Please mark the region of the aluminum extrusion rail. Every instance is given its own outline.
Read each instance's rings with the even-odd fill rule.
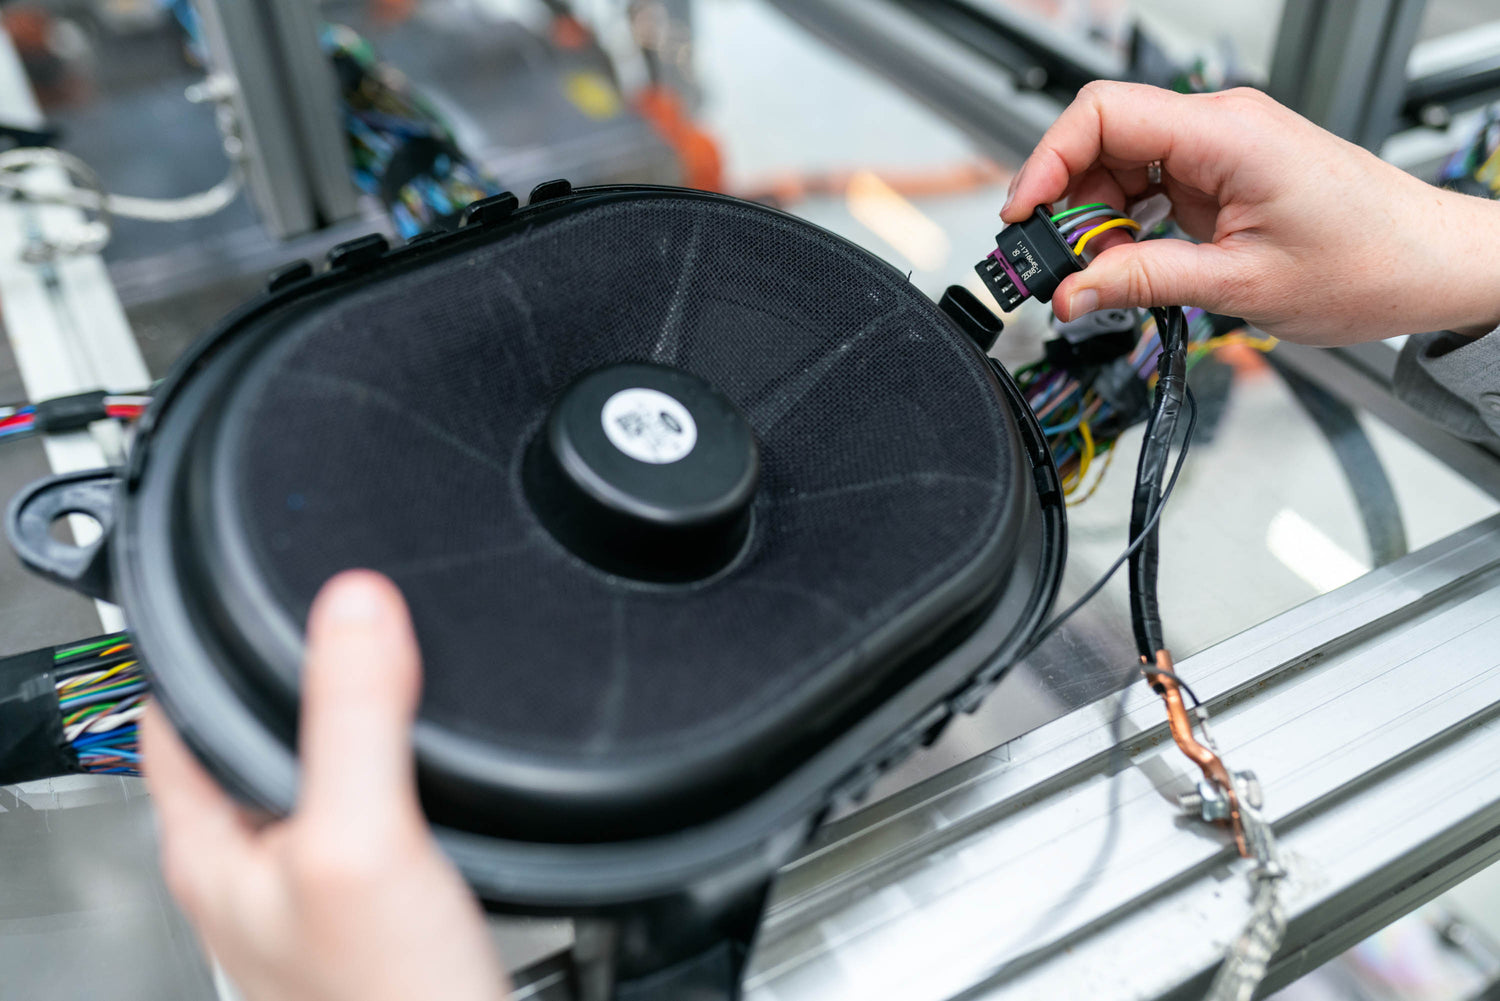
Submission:
[[[1228,834],[1180,816],[1174,800],[1192,787],[1197,772],[1173,747],[1157,696],[1138,683],[838,822],[781,875],[746,981],[747,1000],[1092,998],[1101,1001],[1201,997],[1222,953],[1248,914],[1248,882]],[[1295,978],[1500,856],[1500,520],[1497,515],[1181,662],[1179,670],[1209,704],[1219,745],[1232,766],[1256,770],[1290,871],[1283,895],[1290,921],[1286,943],[1271,968],[1267,991]],[[568,997],[560,963],[518,977],[520,998]]]

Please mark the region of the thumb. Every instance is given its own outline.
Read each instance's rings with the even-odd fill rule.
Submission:
[[[1060,319],[1071,320],[1098,309],[1142,307],[1197,306],[1217,312],[1238,313],[1232,301],[1242,266],[1226,250],[1213,244],[1193,244],[1185,240],[1163,239],[1137,243],[1125,242],[1101,252],[1083,271],[1067,278],[1054,294],[1053,308]]]
[[[420,692],[420,659],[411,622],[399,591],[387,578],[369,571],[349,571],[332,579],[317,597],[310,614],[299,740],[303,771],[297,813],[314,824],[359,827],[376,820],[399,824],[419,816],[410,733]]]

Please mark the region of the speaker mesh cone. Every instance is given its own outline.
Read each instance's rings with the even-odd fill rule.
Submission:
[[[936,594],[980,565],[992,583],[998,540],[1010,529],[1014,455],[1009,421],[974,351],[901,276],[821,230],[751,205],[659,193],[595,202],[434,268],[371,284],[305,315],[280,336],[226,406],[234,430],[220,455],[243,535],[268,588],[299,620],[328,576],[355,565],[390,574],[409,599],[427,663],[422,719],[452,734],[556,760],[619,762],[737,748],[745,768],[757,767],[755,737],[792,719],[805,732],[845,692],[868,690],[899,664],[870,660],[871,632],[910,616],[939,621],[953,609],[931,607]],[[521,484],[522,454],[561,392],[586,372],[622,362],[649,362],[683,369],[713,385],[745,413],[760,446],[762,470],[749,539],[737,560],[712,578],[685,584],[649,584],[603,573],[558,544],[531,510]],[[943,602],[971,603],[986,584],[977,578]]]

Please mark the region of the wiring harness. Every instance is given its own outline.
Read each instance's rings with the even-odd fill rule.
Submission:
[[[63,738],[71,749],[81,771],[89,773],[139,775],[137,722],[145,707],[148,686],[132,644],[125,633],[116,633],[54,651],[54,686],[63,723]]]
[[[140,417],[151,397],[144,394],[113,395],[99,390],[45,400],[34,404],[17,404],[0,407],[0,439],[81,429],[98,420],[113,419],[132,421]]]
[[[1054,321],[1055,336],[1045,344],[1045,357],[1015,370],[1014,377],[1040,422],[1060,472],[1070,506],[1086,501],[1097,490],[1114,457],[1114,447],[1121,433],[1147,419],[1165,343],[1161,330],[1166,312],[1117,309],[1098,311],[1068,322]],[[1172,234],[1166,223],[1147,226],[1104,203],[1091,203],[1054,212],[1039,207],[1031,218],[1006,228],[996,239],[997,249],[977,265],[975,269],[1005,309],[1013,309],[1028,297],[1047,302],[1063,279],[1087,266],[1084,256],[1097,236],[1115,230],[1133,231],[1148,239]],[[1184,326],[1185,367],[1189,370],[1218,349],[1239,345],[1267,352],[1277,344],[1274,338],[1248,334],[1240,321],[1194,308],[1172,312]]]
[[[125,633],[114,633],[61,646],[44,648],[0,659],[0,785],[77,773],[139,775],[137,725],[148,698],[148,685],[130,639]]]
[[[1032,651],[1097,594],[1122,565],[1128,562],[1130,617],[1140,665],[1135,668],[1163,700],[1173,741],[1203,775],[1195,791],[1182,797],[1181,806],[1203,821],[1227,825],[1241,855],[1251,860],[1252,912],[1243,932],[1230,948],[1209,989],[1211,1001],[1250,1001],[1282,939],[1286,922],[1278,891],[1285,875],[1272,830],[1260,815],[1260,789],[1253,773],[1229,769],[1209,732],[1206,709],[1178,673],[1166,641],[1157,592],[1161,517],[1185,461],[1197,419],[1197,406],[1186,379],[1191,359],[1216,347],[1212,324],[1202,325],[1203,313],[1170,307],[1151,310],[1150,320],[1137,336],[1133,318],[1085,317],[1050,345],[1047,358],[1016,373],[1062,471],[1066,493],[1077,493],[1103,445],[1102,477],[1122,430],[1144,417],[1145,429],[1132,492],[1128,549],[1082,596],[1039,631],[1026,652]],[[997,250],[976,267],[1003,304],[1034,297],[1046,302],[1063,278],[1087,265],[1080,256],[1094,237],[1111,229],[1142,230],[1141,224],[1106,205],[1087,205],[1052,213],[1040,209],[1029,219],[1006,228],[997,238]],[[1236,342],[1267,349],[1274,343],[1235,333]],[[1170,453],[1178,439],[1181,443],[1174,466]]]
[[[1440,186],[1490,199],[1500,198],[1500,104],[1488,108],[1471,141],[1455,152],[1440,169],[1437,180]]]
[[[1053,324],[1057,336],[1046,344],[1046,357],[1015,370],[1014,377],[1040,422],[1060,472],[1069,507],[1093,497],[1111,466],[1120,434],[1147,419],[1151,392],[1158,380],[1157,368],[1164,349],[1156,313],[1132,310],[1104,310],[1073,321]],[[1185,367],[1189,371],[1221,348],[1244,347],[1263,352],[1275,347],[1275,338],[1246,333],[1239,321],[1194,309],[1181,311],[1187,338]]]
[[[340,85],[352,173],[357,188],[381,201],[402,238],[409,239],[427,230],[455,225],[467,204],[500,192],[502,187],[462,151],[445,117],[394,68],[378,60],[372,45],[351,28],[330,23],[322,31],[322,45],[333,62]]]

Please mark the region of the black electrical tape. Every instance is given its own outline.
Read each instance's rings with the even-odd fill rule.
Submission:
[[[1185,368],[1187,340],[1186,324],[1181,308],[1174,307],[1164,310],[1154,310],[1162,343],[1155,405],[1148,423],[1138,466],[1131,518],[1131,537],[1145,532],[1145,525],[1162,502],[1162,488],[1186,390]],[[1164,646],[1157,594],[1157,575],[1159,555],[1158,525],[1146,533],[1146,541],[1131,559],[1129,577],[1132,624],[1139,651],[1149,664]]]
[[[94,422],[107,418],[106,399],[107,393],[101,389],[42,401],[36,404],[33,428],[38,433],[58,432],[82,429]]]
[[[0,660],[0,786],[80,772],[76,755],[64,739],[62,720],[52,669],[54,664],[53,649],[49,647]]]

